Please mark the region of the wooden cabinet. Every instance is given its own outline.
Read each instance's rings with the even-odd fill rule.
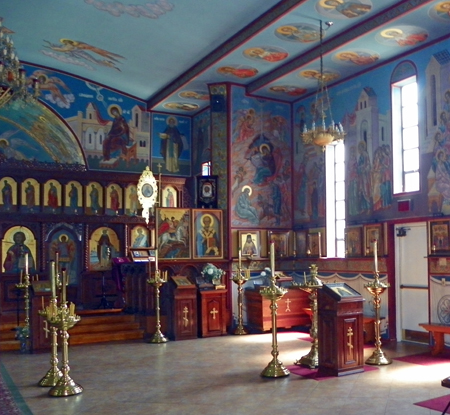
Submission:
[[[310,308],[309,294],[303,290],[291,288],[277,303],[278,307],[277,312],[277,328],[289,328],[295,326],[310,326],[311,320],[304,308]],[[270,305],[270,300],[262,296],[258,290],[247,289],[244,291],[245,305],[247,311],[248,327],[252,329],[263,331],[267,331],[272,329],[272,319]]]
[[[364,371],[363,312],[363,305],[364,299],[360,294],[344,283],[333,283],[324,285],[322,289],[318,290],[318,326],[319,374],[326,376],[338,376],[356,373]]]
[[[217,290],[200,290],[199,301],[200,322],[199,327],[199,333],[200,337],[208,337],[224,335],[226,334],[226,322],[227,318],[226,305],[226,299],[227,289],[219,289]]]
[[[169,318],[169,337],[173,340],[181,340],[197,338],[198,337],[197,314],[197,287],[188,280],[187,277],[181,276],[172,276],[170,283],[170,296],[171,302]]]

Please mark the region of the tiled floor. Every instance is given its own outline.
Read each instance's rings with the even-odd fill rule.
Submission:
[[[272,359],[272,334],[255,334],[240,336],[229,336],[154,344],[141,342],[100,344],[84,346],[75,346],[69,349],[70,377],[84,387],[84,393],[66,398],[48,397],[48,389],[36,385],[50,367],[49,354],[21,354],[17,352],[2,353],[1,360],[34,415],[118,414],[123,415],[251,415],[296,414],[307,415],[337,414],[344,415],[376,415],[380,414],[399,415],[439,414],[412,404],[449,393],[450,391],[440,385],[442,379],[450,376],[450,362],[441,365],[423,366],[394,361],[392,365],[382,366],[377,370],[320,381],[303,378],[292,373],[286,377],[274,379],[261,377],[260,373]],[[310,343],[299,338],[301,334],[294,332],[278,332],[279,360],[287,367],[310,350]],[[428,346],[400,343],[396,345],[383,345],[382,349],[390,358],[428,350]],[[365,358],[370,356],[374,348],[365,348]]]

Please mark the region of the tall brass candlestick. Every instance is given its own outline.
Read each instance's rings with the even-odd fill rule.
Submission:
[[[61,369],[62,375],[58,380],[55,386],[52,387],[49,391],[49,395],[55,397],[65,397],[75,395],[83,392],[83,387],[73,381],[69,374],[70,369],[69,362],[68,340],[69,338],[68,330],[74,326],[80,319],[80,317],[74,314],[73,309],[69,309],[65,303],[58,307],[57,307],[55,315],[53,317],[53,309],[50,316],[49,323],[61,331],[62,343],[62,365]]]
[[[279,351],[278,353],[277,336],[277,307],[278,309],[277,301],[281,299],[286,294],[287,290],[276,285],[275,274],[275,260],[274,243],[271,241],[270,248],[271,272],[272,273],[270,286],[260,290],[261,295],[269,299],[271,302],[270,306],[272,319],[272,359],[263,371],[260,376],[274,378],[288,376],[290,373],[288,369],[284,367],[282,363],[278,359]]]
[[[151,269],[151,263],[149,260],[149,279],[146,281],[153,286],[155,291],[155,304],[156,324],[155,333],[149,341],[149,343],[166,343],[168,340],[161,331],[160,312],[160,288],[167,280],[167,271],[162,272],[156,268],[157,261],[156,263],[157,255],[155,261],[155,270],[154,275],[152,278]]]
[[[391,359],[387,357],[381,349],[380,321],[381,294],[388,288],[390,284],[379,281],[379,274],[377,270],[374,274],[375,277],[373,282],[366,284],[365,287],[373,296],[373,301],[375,312],[375,349],[370,357],[366,360],[365,364],[378,365],[387,365],[392,363]],[[377,268],[377,265],[374,266]],[[376,249],[376,243],[375,246]]]
[[[56,385],[59,379],[63,376],[62,372],[58,369],[57,340],[57,327],[53,325],[50,325],[51,345],[51,351],[50,364],[51,366],[44,377],[38,382],[38,385],[44,387],[52,387]],[[48,307],[44,307],[44,303],[41,310],[38,311],[38,314],[44,317],[46,325],[51,319],[53,314],[55,315],[57,308],[57,296],[52,296]]]
[[[233,275],[232,279],[238,286],[238,296],[237,300],[238,306],[238,324],[234,334],[241,335],[248,334],[243,325],[243,286],[250,278],[250,269],[242,270],[241,267],[241,262],[240,259],[237,272]],[[241,250],[239,247],[239,259],[241,258]]]
[[[312,323],[310,331],[311,341],[311,348],[309,353],[293,363],[296,365],[303,365],[312,368],[318,367],[319,363],[318,338],[318,306],[317,297],[318,289],[322,288],[323,284],[321,280],[317,277],[318,273],[318,269],[316,264],[312,264],[310,268],[311,270],[311,277],[309,281],[306,280],[306,274],[304,274],[304,282],[300,284],[294,282],[292,287],[296,287],[309,293],[310,304],[311,308],[311,319]]]
[[[28,272],[28,253],[25,253],[24,255],[25,273],[24,277],[21,270],[20,278],[20,282],[15,286],[19,289],[24,290],[24,309],[25,313],[24,326],[22,327],[18,327],[16,337],[20,342],[20,348],[21,352],[27,352],[31,351],[30,330],[30,293],[29,288],[31,284],[30,281],[30,276]]]

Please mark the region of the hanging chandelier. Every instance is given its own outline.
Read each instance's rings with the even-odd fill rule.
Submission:
[[[325,150],[326,146],[344,139],[345,133],[341,123],[335,123],[332,116],[331,109],[330,100],[326,83],[327,79],[323,69],[323,51],[322,47],[323,39],[322,21],[320,19],[320,72],[318,75],[318,87],[315,98],[315,104],[313,110],[313,121],[310,129],[308,130],[305,123],[304,129],[301,134],[304,144],[314,144],[320,146]],[[333,22],[325,22],[328,28],[332,26]],[[330,120],[328,126],[326,122],[327,114]]]
[[[39,82],[36,78],[30,82],[26,77],[26,73],[21,64],[15,50],[13,41],[9,35],[6,35],[0,20],[0,108],[12,101],[18,100],[25,103],[37,98],[40,95]]]

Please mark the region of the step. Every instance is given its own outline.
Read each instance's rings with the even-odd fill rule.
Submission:
[[[13,340],[3,341],[4,340],[0,341],[0,352],[13,351],[21,350],[20,349],[20,342],[17,340]]]
[[[69,334],[80,333],[100,332],[119,331],[125,331],[140,330],[139,323],[135,322],[130,323],[130,322],[117,323],[99,324],[93,325],[95,324],[81,324],[80,325],[81,321],[74,326],[74,327],[69,330]]]
[[[144,336],[144,330],[136,330],[134,331],[122,331],[98,333],[94,333],[86,334],[86,333],[75,335],[70,335],[69,340],[69,345],[90,344],[104,342],[118,341],[127,340],[143,340]]]

